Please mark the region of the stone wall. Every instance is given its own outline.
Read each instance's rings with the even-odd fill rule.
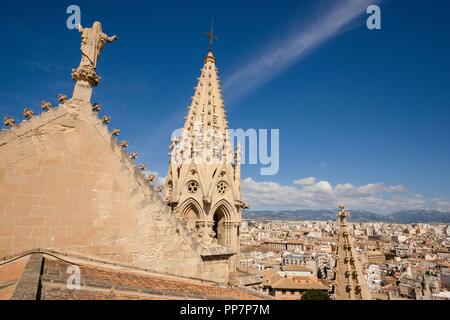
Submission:
[[[16,127],[0,133],[0,256],[11,255],[33,248],[47,248],[81,253],[120,263],[186,276],[190,276],[224,282],[228,279],[228,259],[218,259],[211,268],[211,263],[204,267],[197,245],[190,233],[169,211],[167,206],[145,180],[140,171],[111,135],[106,125],[91,110],[90,103],[77,107],[64,105],[26,121]]]

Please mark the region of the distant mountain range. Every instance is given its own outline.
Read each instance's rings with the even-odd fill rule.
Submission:
[[[450,212],[442,212],[434,210],[408,210],[400,211],[389,214],[379,214],[367,211],[360,211],[356,210],[351,212],[351,215],[348,221],[365,222],[386,222],[406,224],[419,223],[435,223],[450,224]],[[300,220],[323,221],[335,220],[337,210],[281,210],[279,211],[244,211],[243,216],[244,219],[267,220]]]

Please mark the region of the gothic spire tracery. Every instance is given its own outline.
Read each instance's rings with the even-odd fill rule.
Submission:
[[[371,296],[367,286],[367,284],[359,256],[354,245],[353,240],[348,227],[347,219],[350,215],[350,212],[346,210],[345,205],[340,205],[338,215],[338,225],[339,231],[338,240],[337,257],[335,271],[335,284],[334,295],[336,300],[370,300]]]

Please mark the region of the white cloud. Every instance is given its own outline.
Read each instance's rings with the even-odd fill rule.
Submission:
[[[333,188],[329,182],[325,181],[320,181],[313,185],[305,186],[303,189],[303,190],[312,192],[323,193],[331,193],[333,192]]]
[[[256,182],[251,178],[247,178],[242,181],[243,196],[249,203],[252,209],[258,210],[265,209],[273,210],[282,209],[327,209],[334,208],[340,203],[344,203],[349,207],[356,210],[367,210],[379,213],[388,213],[400,210],[411,209],[434,209],[444,211],[450,211],[450,202],[437,198],[427,199],[421,195],[413,194],[405,187],[401,185],[387,186],[382,183],[371,183],[359,186],[355,186],[349,183],[338,184],[334,186],[327,181],[318,181],[314,176],[296,180],[290,185],[284,185],[270,181]]]
[[[352,190],[354,189],[353,185],[349,183],[344,183],[346,184],[340,184],[336,185],[335,189],[337,190],[335,191],[347,191]]]
[[[372,183],[365,185],[354,188],[350,191],[350,194],[362,196],[366,196],[375,195],[385,190],[386,189],[384,185],[380,183]]]
[[[317,180],[313,177],[307,177],[309,178],[305,178],[297,180],[296,180],[292,183],[296,185],[306,186],[315,185]]]
[[[392,192],[396,192],[400,193],[404,192],[408,192],[408,189],[405,187],[401,185],[395,185],[397,186],[392,186],[388,187],[389,191]]]
[[[366,10],[369,5],[378,3],[381,0],[340,0],[324,7],[323,12],[311,19],[305,24],[309,27],[298,28],[298,31],[285,37],[280,43],[271,43],[265,48],[260,55],[255,57],[250,64],[246,59],[246,64],[228,77],[224,83],[224,90],[228,92],[229,99],[245,94],[256,87],[267,81],[303,57],[309,52],[338,34],[344,30],[344,28],[358,16],[366,14]]]

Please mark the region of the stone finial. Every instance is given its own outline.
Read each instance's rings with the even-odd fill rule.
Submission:
[[[121,142],[121,148],[125,149],[126,148],[128,147],[128,141],[124,140],[122,141]]]
[[[155,180],[156,176],[157,175],[151,174],[147,176],[146,179],[148,182],[153,182]]]
[[[32,110],[29,108],[25,108],[23,112],[23,114],[26,119],[30,119],[32,118],[34,114],[33,110]]]
[[[59,94],[58,97],[58,102],[62,104],[64,104],[68,101],[68,97],[67,96],[63,94]]]
[[[97,112],[98,113],[101,109],[101,105],[98,103],[94,103],[92,109],[93,112]]]
[[[102,122],[105,124],[107,124],[111,122],[111,117],[107,116],[105,116],[102,118]]]
[[[133,160],[137,159],[138,158],[138,154],[136,152],[132,152],[130,155],[130,159]]]
[[[50,102],[42,101],[41,105],[41,109],[45,111],[49,111],[52,107],[52,104]]]
[[[148,170],[147,169],[147,165],[142,163],[142,164],[139,165],[139,169],[142,171]]]
[[[4,119],[4,125],[8,127],[12,127],[15,125],[15,121],[14,118],[6,116]]]
[[[113,136],[117,136],[116,137],[120,135],[120,130],[118,129],[113,129],[112,134]]]

